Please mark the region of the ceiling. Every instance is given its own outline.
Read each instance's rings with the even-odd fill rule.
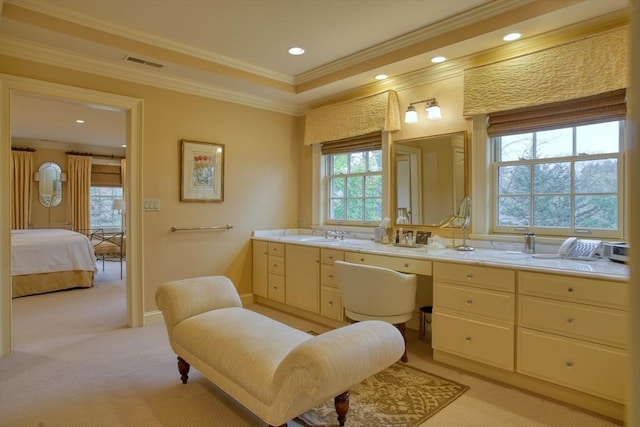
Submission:
[[[55,0],[1,0],[0,53],[27,59],[38,58],[48,63],[183,91],[289,114],[302,114],[310,106],[372,84],[377,73],[387,74],[392,82],[411,72],[424,69],[425,73],[443,66],[431,64],[430,58],[440,54],[453,61],[504,44],[502,36],[511,31],[521,32],[524,40],[565,26],[625,9],[629,0]],[[17,138],[38,139],[116,147],[123,143],[125,114],[108,108],[24,95],[14,96],[12,111],[12,135]],[[286,51],[295,45],[306,49],[305,55],[291,56]],[[85,118],[85,125],[75,124],[77,118]]]

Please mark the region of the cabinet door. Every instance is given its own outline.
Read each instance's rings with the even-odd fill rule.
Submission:
[[[285,250],[285,256],[286,262],[285,269],[286,287],[285,298],[286,304],[306,310],[315,313],[319,313],[320,273],[320,248],[308,246],[291,245],[287,244]]]
[[[253,274],[252,278],[253,286],[253,294],[264,297],[268,297],[268,261],[267,242],[263,241],[255,240],[253,242]]]

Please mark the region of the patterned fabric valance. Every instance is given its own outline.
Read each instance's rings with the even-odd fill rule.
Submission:
[[[305,136],[304,141],[305,145],[334,141],[375,132],[390,131],[396,131],[401,129],[400,115],[396,91],[387,91],[378,94],[324,107],[309,111],[306,115]]]
[[[626,26],[559,46],[499,62],[464,70],[464,115],[483,114],[586,97],[629,87],[630,78],[629,59],[630,46]]]

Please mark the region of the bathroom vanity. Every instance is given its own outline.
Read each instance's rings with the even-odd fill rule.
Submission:
[[[256,301],[332,327],[345,325],[339,290],[335,279],[333,263],[338,260],[378,266],[420,275],[419,286],[428,286],[433,306],[433,359],[621,420],[623,415],[627,357],[627,322],[628,266],[606,260],[586,261],[534,258],[530,255],[492,249],[477,249],[472,252],[459,252],[451,249],[407,248],[381,244],[365,239],[335,239],[309,234],[301,230],[270,230],[253,232],[253,293]]]

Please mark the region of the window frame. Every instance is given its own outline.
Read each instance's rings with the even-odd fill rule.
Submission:
[[[119,223],[113,224],[94,224],[93,221],[92,209],[91,208],[93,205],[93,197],[94,199],[93,190],[95,188],[102,188],[119,189],[121,193],[119,197],[111,197],[111,202],[117,198],[122,199],[124,194],[124,189],[121,187],[112,186],[96,185],[91,185],[90,188],[89,201],[90,199],[90,227],[93,229],[101,228],[109,231],[114,230],[122,230],[123,224],[124,219],[122,214],[113,213],[112,216],[115,218],[119,217]],[[99,197],[102,199],[106,199],[105,197]]]
[[[323,207],[323,216],[325,219],[324,223],[327,225],[338,225],[361,226],[366,227],[377,226],[384,216],[384,201],[385,197],[384,188],[384,150],[382,148],[374,150],[360,150],[356,149],[347,153],[342,153],[321,155],[321,161],[323,164],[325,173],[322,174],[323,190]],[[331,196],[330,184],[332,177],[344,177],[345,181],[350,177],[366,177],[369,176],[379,176],[381,182],[380,195],[381,215],[380,219],[368,221],[364,220],[364,213],[366,209],[366,203],[367,199],[378,199],[378,197],[366,197],[366,185],[363,186],[363,192],[361,197],[363,208],[363,221],[357,221],[345,219],[343,220],[332,219],[330,211],[331,207],[331,200],[337,199],[341,199],[345,201],[345,210],[347,210],[347,203],[350,198],[346,193],[346,186],[344,197],[337,198]],[[334,156],[358,153],[370,153],[376,151],[380,151],[380,171],[373,172],[369,171],[333,175],[330,172],[332,168]]]
[[[575,153],[576,135],[576,128],[580,126],[595,123],[591,121],[586,121],[582,123],[557,127],[558,128],[572,128],[572,142],[574,150],[571,156],[547,158],[533,158],[525,160],[498,162],[498,156],[497,137],[490,137],[485,134],[488,156],[486,165],[488,170],[489,188],[489,209],[486,213],[488,221],[488,234],[495,235],[513,235],[532,232],[545,236],[566,238],[572,236],[582,236],[588,238],[603,239],[623,239],[625,234],[625,211],[626,207],[625,200],[626,190],[625,173],[626,121],[613,119],[600,122],[619,121],[619,145],[617,153],[594,154],[582,155]],[[571,226],[567,228],[547,227],[531,225],[527,226],[498,225],[499,193],[499,182],[498,171],[500,166],[533,165],[545,163],[566,162],[571,163],[571,183],[574,178],[573,172],[575,164],[581,161],[598,159],[617,159],[617,198],[618,202],[617,217],[618,228],[614,229],[593,229],[574,227],[575,209],[571,214]],[[573,184],[567,194],[571,199],[571,205],[574,206],[575,197],[581,194],[574,192]],[[532,180],[530,196],[535,196]],[[536,131],[550,130],[546,127]],[[533,203],[530,209],[533,210]]]

